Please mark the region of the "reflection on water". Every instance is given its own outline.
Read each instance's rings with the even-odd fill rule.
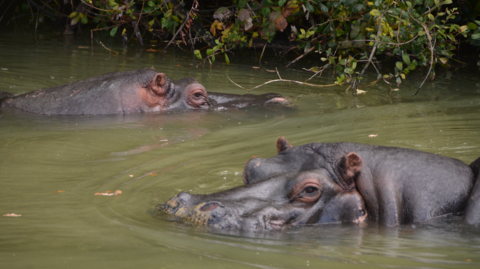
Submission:
[[[19,218],[0,217],[0,264],[6,268],[81,268],[92,267],[175,268],[179,267],[232,268],[256,267],[263,268],[352,268],[386,267],[391,268],[439,268],[478,267],[480,263],[480,230],[464,226],[453,217],[390,229],[370,224],[363,227],[351,225],[326,225],[290,230],[284,233],[244,234],[204,230],[152,217],[150,213],[154,207],[180,192],[209,193],[241,185],[243,166],[252,156],[269,157],[275,155],[275,142],[278,136],[286,136],[293,145],[315,142],[336,142],[343,141],[412,148],[457,158],[468,163],[480,156],[480,80],[477,73],[458,73],[449,80],[441,77],[423,88],[417,97],[412,96],[422,77],[413,75],[397,92],[389,92],[388,85],[380,84],[366,88],[367,94],[353,98],[343,87],[319,89],[287,84],[273,83],[257,89],[256,93],[278,92],[292,99],[297,105],[297,110],[277,110],[253,109],[217,112],[180,112],[160,114],[66,117],[48,117],[24,113],[0,112],[0,214],[21,213]],[[0,90],[19,93],[70,82],[107,72],[128,70],[153,66],[175,79],[191,76],[202,82],[208,90],[241,94],[241,89],[231,84],[226,76],[248,88],[276,78],[276,74],[264,71],[276,67],[267,65],[258,70],[251,69],[252,60],[238,61],[229,66],[217,62],[214,70],[194,68],[190,56],[178,52],[150,53],[130,45],[125,52],[111,44],[107,46],[122,52],[118,55],[109,54],[98,45],[91,51],[89,39],[56,38],[34,42],[30,36],[6,35],[0,37]],[[303,81],[312,75],[308,72],[280,68],[281,77]],[[96,192],[123,190],[120,196],[93,196]],[[314,83],[329,84],[329,78],[316,78]],[[376,78],[373,73],[367,80]]]

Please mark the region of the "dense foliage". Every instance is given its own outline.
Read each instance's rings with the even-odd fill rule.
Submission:
[[[372,66],[378,71],[378,78],[388,83],[393,80],[398,85],[418,66],[426,66],[429,71],[427,76],[434,79],[436,65],[447,67],[453,63],[460,44],[480,45],[480,1],[470,0],[460,0],[453,3],[449,0],[289,0],[180,1],[173,0],[26,0],[17,2],[16,13],[32,11],[32,15],[37,21],[45,16],[57,21],[68,17],[69,32],[73,32],[82,24],[88,24],[95,30],[109,31],[111,36],[121,36],[125,42],[134,37],[142,44],[145,37],[169,40],[180,46],[191,47],[197,58],[214,62],[216,55],[222,54],[228,64],[229,58],[226,52],[233,49],[249,48],[259,43],[273,43],[281,41],[287,53],[293,47],[303,54],[292,62],[314,52],[322,66],[311,69],[318,73],[330,68],[336,72],[336,84],[351,83],[354,90],[366,67]],[[376,63],[385,58],[395,59],[394,67],[389,72],[381,73]],[[197,42],[205,42],[209,47],[205,51],[193,48]],[[361,62],[366,63],[362,71],[358,69]]]

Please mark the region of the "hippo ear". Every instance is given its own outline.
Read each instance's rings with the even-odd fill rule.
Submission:
[[[286,150],[293,147],[292,146],[284,137],[279,137],[276,143],[277,150],[277,154]]]
[[[164,73],[157,73],[151,83],[151,90],[156,94],[160,96],[164,96],[166,92],[166,86],[165,88],[166,82],[166,78]]]
[[[340,184],[343,189],[349,189],[355,185],[355,179],[361,171],[363,166],[363,162],[361,158],[357,153],[351,152],[341,158],[337,164],[337,168],[343,180]]]

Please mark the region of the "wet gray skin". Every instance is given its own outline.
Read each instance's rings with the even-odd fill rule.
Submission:
[[[285,228],[324,223],[361,223],[368,219],[386,226],[395,226],[403,224],[420,222],[433,218],[449,214],[458,214],[464,211],[477,176],[468,165],[456,159],[409,149],[366,145],[351,143],[316,143],[293,147],[282,137],[277,142],[278,155],[268,159],[254,158],[246,163],[243,175],[245,185],[221,192],[203,195],[193,195],[186,192],[182,192],[157,208],[175,220],[199,226],[207,226],[216,229],[255,231],[281,230]],[[478,213],[469,213],[468,219],[478,220]],[[478,207],[473,200],[470,207],[476,212]]]
[[[289,105],[290,103],[286,98],[279,94],[274,93],[270,93],[258,95],[248,94],[241,95],[220,93],[212,92],[208,92],[208,96],[211,107],[215,110],[222,110],[232,108],[241,108],[249,106],[256,106]]]
[[[95,77],[55,87],[43,89],[16,96],[6,92],[0,92],[0,107],[7,109],[17,109],[38,114],[53,115],[84,115],[144,113],[184,109],[191,109],[195,110],[204,109],[222,110],[232,108],[241,108],[247,106],[264,106],[273,104],[282,105],[289,105],[288,100],[280,95],[276,94],[252,95],[240,95],[216,93],[208,93],[204,86],[193,78],[185,78],[175,81],[164,74],[151,68],[147,68],[130,71],[109,73]]]
[[[234,229],[248,231],[257,231],[280,230],[285,228],[311,224],[339,222],[349,222],[360,223],[366,219],[367,213],[362,198],[355,189],[342,189],[334,180],[326,169],[318,167],[299,172],[293,167],[282,164],[268,163],[268,159],[256,158],[247,163],[244,178],[245,185],[221,192],[204,195],[193,195],[186,192],[180,193],[165,204],[159,206],[158,209],[170,215],[173,219],[199,226],[207,226],[217,229]],[[250,165],[261,166],[263,172],[250,175],[247,170]],[[286,151],[286,145],[280,145],[280,151]]]
[[[182,192],[163,205],[159,209],[173,216],[178,220],[199,226],[207,226],[217,229],[234,229],[248,231],[257,231],[280,230],[287,227],[309,224],[337,222],[362,222],[367,215],[361,198],[356,191],[344,192],[329,178],[328,173],[321,168],[294,176],[293,174],[273,177],[263,181],[238,187],[233,189],[209,195],[192,195],[186,192]],[[308,186],[302,186],[301,191],[296,190],[299,185],[307,181],[314,181]],[[320,198],[314,201],[315,197],[321,194]],[[321,189],[313,185],[321,185]]]

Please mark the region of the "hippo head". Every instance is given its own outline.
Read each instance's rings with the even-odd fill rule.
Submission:
[[[290,105],[290,102],[280,94],[272,93],[258,95],[248,94],[240,95],[223,93],[207,92],[204,86],[195,79],[189,77],[174,81],[163,73],[158,72],[153,69],[143,69],[141,74],[143,78],[145,86],[139,88],[140,95],[145,104],[150,108],[145,111],[155,111],[175,109],[206,109],[221,110],[235,108],[241,108],[249,106],[264,106],[279,105],[283,106]]]
[[[151,81],[145,88],[143,99],[152,106],[161,105],[162,110],[179,108],[182,109],[206,109],[210,108],[210,105],[205,87],[193,78],[185,78],[175,81],[172,80],[163,73],[156,73],[154,77]]]
[[[356,153],[349,153],[336,160],[328,160],[317,153],[312,145],[293,147],[282,137],[277,140],[278,155],[269,159],[253,158],[246,163],[243,175],[245,185],[228,190],[204,195],[193,195],[186,192],[182,192],[157,208],[177,220],[195,225],[211,227],[217,229],[236,229],[246,231],[258,231],[279,230],[290,227],[337,222],[351,222],[356,223],[363,222],[367,216],[364,201],[356,189],[354,179],[359,174],[362,167],[362,161]]]

